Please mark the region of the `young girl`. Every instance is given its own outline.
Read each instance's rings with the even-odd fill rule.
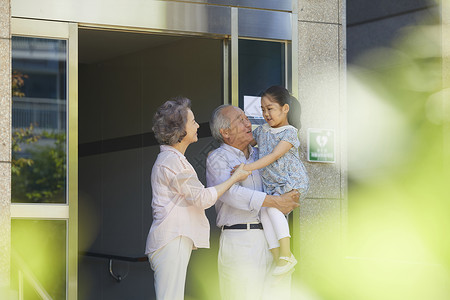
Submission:
[[[261,105],[263,116],[267,123],[256,128],[253,133],[254,137],[259,148],[259,160],[244,166],[244,170],[251,171],[260,169],[265,193],[272,195],[279,195],[297,189],[300,194],[300,198],[304,198],[309,187],[308,177],[305,168],[300,159],[298,151],[300,144],[298,137],[298,130],[288,122],[288,112],[293,109],[293,105],[298,103],[296,99],[289,94],[288,90],[280,86],[272,86],[263,93],[261,99]],[[288,222],[283,213],[277,209],[264,207],[261,211],[261,220],[269,247],[277,263],[273,275],[279,275],[289,272],[297,262],[290,250],[290,238]],[[299,121],[298,114],[292,122]]]

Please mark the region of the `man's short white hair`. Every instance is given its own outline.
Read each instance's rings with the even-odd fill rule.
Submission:
[[[218,107],[213,111],[210,122],[209,123],[212,136],[220,143],[224,143],[223,137],[221,133],[220,134],[220,129],[226,129],[230,128],[231,124],[231,122],[228,117],[224,116],[222,112],[222,110],[232,105],[227,105],[222,105]]]

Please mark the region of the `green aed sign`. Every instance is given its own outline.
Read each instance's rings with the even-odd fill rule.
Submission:
[[[335,151],[335,134],[334,130],[326,129],[315,129],[309,128],[308,131],[307,141],[308,145],[308,161],[313,162],[334,163],[336,162]]]

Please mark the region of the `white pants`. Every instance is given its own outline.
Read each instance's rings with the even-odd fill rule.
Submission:
[[[273,260],[267,245],[266,239],[262,230],[255,229],[245,230],[227,229],[222,231],[220,239],[220,245],[218,257],[218,267],[221,296],[223,300],[261,300],[265,292],[263,287],[270,286],[267,282],[271,276],[270,272]]]
[[[261,207],[261,222],[263,226],[265,235],[270,249],[276,248],[280,247],[279,240],[286,237],[290,237],[288,221],[283,213],[277,209],[272,207]]]
[[[191,254],[193,245],[193,241],[191,239],[184,236],[179,236],[157,251],[152,254],[149,254],[149,260],[154,273],[154,283],[157,300],[183,300],[187,268]]]

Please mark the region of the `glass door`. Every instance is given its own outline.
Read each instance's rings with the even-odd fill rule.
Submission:
[[[260,104],[260,96],[264,90],[273,85],[278,85],[286,87],[298,100],[298,78],[296,73],[298,69],[296,55],[292,55],[297,52],[296,40],[292,42],[285,40],[262,40],[239,37],[237,31],[237,24],[232,22],[231,51],[231,77],[230,81],[231,89],[231,103],[242,108],[250,120],[254,129],[265,122],[262,116]],[[289,216],[290,231],[292,238],[291,244],[294,255],[300,257],[300,209],[295,209]],[[300,114],[297,121],[292,124],[300,128]],[[293,25],[294,36],[297,34]],[[223,59],[228,62],[228,56]],[[233,19],[233,9],[232,11],[232,21]]]
[[[12,18],[12,155],[11,226],[12,258],[11,267],[12,285],[16,285],[20,299],[77,299],[78,215],[78,101],[77,97],[78,71],[78,33],[77,24]]]

